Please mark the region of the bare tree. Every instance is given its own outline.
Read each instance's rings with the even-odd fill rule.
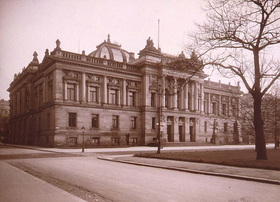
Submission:
[[[203,59],[205,65],[215,67],[225,76],[237,76],[241,79],[249,93],[252,95],[254,102],[254,124],[256,139],[256,143],[257,159],[267,159],[266,147],[264,134],[263,121],[261,114],[261,110],[262,98],[280,76],[280,67],[279,62],[273,56],[271,48],[280,46],[280,0],[207,0],[206,10],[207,20],[204,24],[198,25],[199,31],[192,36],[195,41],[193,48],[199,51],[200,55]]]

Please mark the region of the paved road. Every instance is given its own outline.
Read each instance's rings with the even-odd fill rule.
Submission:
[[[31,168],[48,174],[65,181],[76,185],[117,202],[133,201],[136,202],[174,201],[178,202],[183,201],[246,201],[250,202],[257,201],[277,202],[280,197],[279,186],[253,182],[210,176],[200,175],[182,172],[161,169],[124,164],[99,160],[96,155],[85,157],[71,157],[35,159],[28,159],[16,160],[22,164]]]

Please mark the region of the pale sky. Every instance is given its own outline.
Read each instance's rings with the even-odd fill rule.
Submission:
[[[14,74],[22,71],[22,68],[27,66],[32,61],[34,50],[38,53],[39,62],[41,62],[47,48],[51,52],[56,46],[55,41],[59,39],[63,50],[80,53],[84,50],[88,54],[96,49],[96,47],[106,39],[109,33],[111,37],[111,42],[116,42],[122,45],[122,48],[130,52],[134,52],[137,58],[139,51],[145,47],[148,37],[152,38],[156,47],[158,46],[158,19],[160,19],[160,45],[162,52],[177,55],[182,51],[188,40],[188,36],[195,28],[194,22],[203,22],[204,15],[201,9],[202,0],[90,0],[0,0],[0,99],[9,99],[9,93],[6,91],[13,80]],[[217,81],[222,78],[210,79]]]

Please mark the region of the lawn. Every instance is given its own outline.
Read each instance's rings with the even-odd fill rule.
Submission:
[[[187,161],[194,162],[209,163],[214,164],[227,165],[241,167],[258,168],[276,170],[280,170],[280,149],[268,149],[267,152],[268,160],[256,160],[256,154],[254,150],[238,150],[216,151],[203,151],[191,152],[187,151],[183,152],[182,151],[178,152],[162,152],[161,154],[153,153],[145,153],[135,154],[136,157],[140,157],[155,158],[172,160]]]

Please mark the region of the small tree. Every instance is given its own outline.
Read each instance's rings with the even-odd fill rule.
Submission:
[[[267,159],[266,148],[261,110],[262,98],[280,76],[280,69],[279,61],[277,61],[269,54],[270,48],[280,44],[280,15],[279,17],[280,4],[280,0],[208,0],[206,8],[207,18],[206,24],[198,25],[199,32],[193,35],[195,43],[193,49],[199,50],[201,56],[204,60],[204,64],[216,67],[223,75],[228,77],[237,76],[241,79],[244,85],[253,98],[254,102],[254,124],[256,139],[256,143],[257,159]]]

